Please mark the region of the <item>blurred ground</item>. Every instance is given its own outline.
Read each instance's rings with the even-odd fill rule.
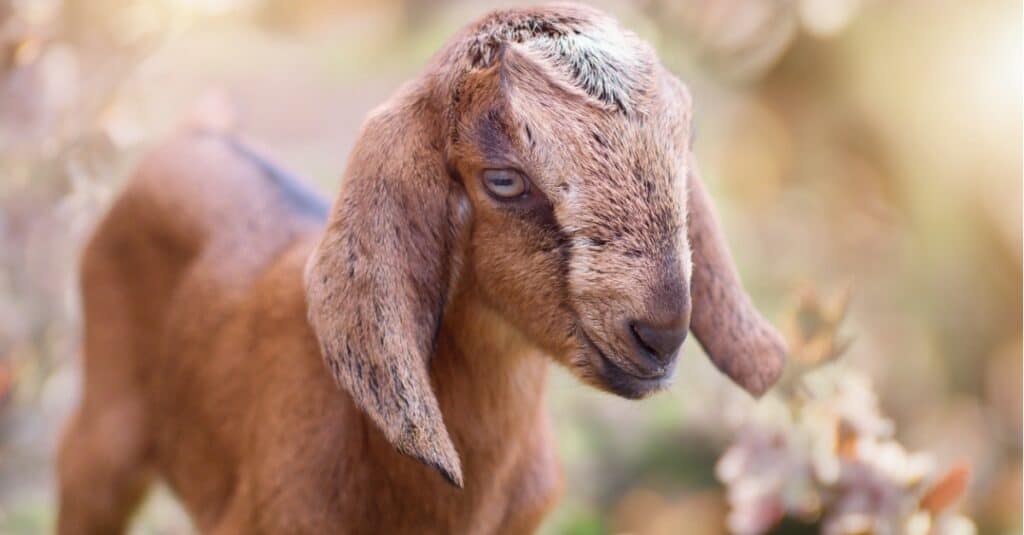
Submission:
[[[895,419],[900,440],[910,448],[931,451],[941,463],[970,462],[972,474],[966,498],[959,505],[985,534],[1021,533],[1021,15],[1019,2],[947,0],[720,0],[619,2],[598,2],[655,45],[666,64],[691,86],[697,106],[697,150],[747,284],[761,308],[785,326],[801,295],[813,288],[828,294],[850,284],[853,296],[844,332],[855,339],[842,364],[866,372],[876,384],[883,410]],[[146,147],[160,139],[207,89],[222,88],[239,104],[245,134],[331,195],[364,115],[417,70],[454,30],[499,2],[214,0],[0,0],[0,533],[38,533],[52,530],[54,507],[51,457],[60,425],[77,394],[78,313],[74,281],[77,251],[83,237]],[[549,533],[681,533],[721,533],[727,509],[713,466],[732,436],[723,410],[740,394],[717,374],[692,342],[687,348],[673,390],[638,405],[593,392],[559,371],[550,394],[569,491],[545,528]],[[150,500],[137,525],[139,533],[187,533],[189,524],[163,490]],[[814,532],[812,527],[786,522],[779,533]]]

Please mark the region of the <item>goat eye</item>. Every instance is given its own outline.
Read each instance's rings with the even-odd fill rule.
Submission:
[[[520,196],[526,193],[528,189],[528,184],[526,178],[518,171],[511,169],[488,169],[483,171],[483,183],[491,194],[500,199],[512,199]]]

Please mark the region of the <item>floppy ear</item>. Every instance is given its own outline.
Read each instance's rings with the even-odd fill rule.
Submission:
[[[691,157],[692,166],[688,178],[688,236],[693,256],[693,270],[691,284],[693,308],[690,328],[716,367],[753,395],[759,396],[777,381],[783,369],[787,351],[785,343],[776,329],[757,312],[742,285],[709,197],[701,181],[695,162]]]
[[[442,122],[423,96],[407,93],[368,119],[356,144],[320,244],[307,263],[305,279],[310,322],[319,340],[322,354],[333,376],[399,451],[435,468],[452,484],[462,487],[460,460],[443,421],[429,378],[429,362],[445,305],[457,274],[457,250],[469,211],[464,191],[446,172]]]

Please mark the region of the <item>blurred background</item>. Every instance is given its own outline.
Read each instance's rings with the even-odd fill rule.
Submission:
[[[1022,13],[1017,0],[609,0],[596,3],[657,47],[664,63],[690,85],[696,99],[697,152],[747,285],[761,309],[788,333],[794,349],[792,377],[775,393],[756,405],[716,372],[693,342],[687,344],[673,390],[638,404],[591,391],[558,370],[549,393],[568,490],[544,533],[888,533],[871,515],[900,517],[898,532],[1021,534],[1022,341],[1021,217]],[[77,396],[80,317],[75,276],[80,243],[145,150],[169,132],[204,93],[223,91],[239,106],[243,134],[332,196],[363,116],[418,70],[455,30],[488,10],[516,2],[395,0],[0,0],[0,533],[46,533],[54,529],[53,449],[62,424]],[[190,533],[190,523],[164,488],[156,490],[138,516],[135,533]]]

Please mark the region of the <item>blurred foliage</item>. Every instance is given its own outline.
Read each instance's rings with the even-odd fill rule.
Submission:
[[[878,412],[892,418],[892,439],[930,455],[939,474],[966,459],[971,477],[956,476],[926,503],[971,517],[982,534],[1021,533],[1021,5],[1014,1],[918,0],[609,0],[597,2],[656,46],[666,64],[690,85],[697,105],[698,152],[749,290],[795,343],[794,366],[776,397],[755,406],[717,373],[690,343],[672,390],[639,404],[595,393],[559,372],[549,393],[569,491],[545,527],[546,533],[722,533],[729,527],[731,497],[714,475],[718,456],[755,424],[751,418],[798,391],[803,372],[843,355],[834,372],[840,382],[861,376],[877,390]],[[46,533],[53,523],[52,451],[60,426],[77,393],[78,312],[74,270],[81,241],[144,149],[165,134],[203,93],[214,87],[227,91],[242,109],[243,130],[328,191],[333,191],[363,115],[417,70],[451,33],[473,17],[505,2],[387,0],[0,0],[0,533]],[[178,533],[189,530],[179,507],[160,489],[139,516],[137,533]],[[774,533],[813,533],[821,526],[788,516]],[[965,483],[964,497],[949,505],[947,495]]]

